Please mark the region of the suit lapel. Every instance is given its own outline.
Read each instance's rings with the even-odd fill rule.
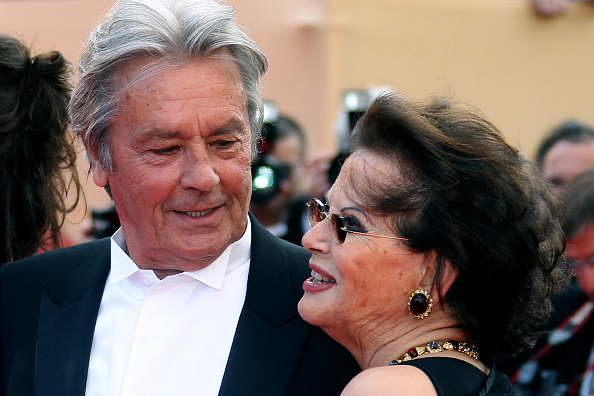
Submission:
[[[279,240],[272,235],[251,216],[252,232],[251,261],[246,300],[240,317],[219,395],[228,396],[240,394],[245,395],[259,395],[264,388],[268,394],[286,394],[303,350],[310,328],[298,315],[297,303],[302,294],[300,283],[307,275],[307,268],[294,262],[294,258],[287,257],[287,252]],[[307,260],[308,253],[303,250],[295,254],[304,264]]]
[[[37,395],[84,395],[90,354],[95,325],[101,299],[110,265],[110,243],[107,239],[91,245],[88,249],[82,250],[80,257],[69,258],[75,265],[64,279],[60,286],[41,295],[35,368],[36,377],[35,386]]]

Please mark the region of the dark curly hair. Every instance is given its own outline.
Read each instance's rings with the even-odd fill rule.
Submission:
[[[54,51],[31,57],[29,48],[20,41],[12,37],[0,33],[0,201],[2,238],[0,244],[0,263],[17,260],[35,253],[40,247],[49,245],[56,247],[60,245],[60,229],[64,222],[66,214],[75,208],[82,196],[82,192],[76,167],[76,153],[74,145],[74,135],[68,131],[68,104],[72,87],[69,82],[71,66],[61,53]],[[70,205],[66,203],[66,195],[69,191],[75,193]]]
[[[411,240],[406,243],[413,252],[437,253],[435,285],[439,285],[444,264],[448,261],[459,270],[459,275],[444,297],[444,303],[453,309],[472,342],[479,346],[483,357],[512,354],[533,345],[540,324],[546,320],[550,312],[549,296],[566,286],[569,278],[561,263],[565,244],[565,238],[557,216],[556,202],[549,193],[547,185],[539,176],[536,167],[505,142],[499,131],[475,109],[442,97],[432,97],[425,101],[413,101],[399,94],[385,93],[376,99],[356,126],[352,136],[352,149],[369,152],[387,159],[399,170],[388,180],[379,180],[371,175],[363,180],[352,180],[354,193],[361,206],[376,214],[387,215],[395,232]]]

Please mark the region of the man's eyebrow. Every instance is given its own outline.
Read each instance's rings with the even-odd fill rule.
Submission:
[[[147,134],[145,135],[147,138],[166,139],[175,138],[179,136],[181,132],[175,131],[171,131],[160,129],[152,129],[154,130],[149,130]]]
[[[244,124],[241,120],[234,118],[232,118],[223,125],[214,129],[212,134],[215,135],[220,135],[230,133],[235,133],[238,131],[243,131],[244,125]]]
[[[142,144],[157,140],[159,141],[164,140],[173,139],[179,136],[181,132],[173,130],[173,131],[157,128],[148,128],[137,133],[135,139],[138,144]]]
[[[177,130],[170,130],[159,128],[149,128],[151,127],[138,131],[137,136],[138,142],[147,142],[153,140],[163,140],[174,139],[180,136],[181,132]],[[243,131],[244,123],[238,119],[231,119],[224,124],[216,128],[212,131],[211,136],[223,135]]]

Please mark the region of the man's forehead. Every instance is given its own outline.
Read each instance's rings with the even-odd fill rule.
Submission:
[[[191,77],[201,77],[208,73],[215,75],[225,75],[237,80],[243,89],[243,82],[241,74],[241,70],[236,60],[227,49],[222,49],[212,53],[208,57],[200,56],[179,59],[175,58],[160,58],[149,56],[144,56],[132,59],[122,64],[114,71],[113,78],[113,83],[117,94],[120,98],[131,88],[142,82],[146,82],[150,85],[158,85],[163,79],[163,73],[181,71],[188,67],[196,65],[204,69],[203,73],[190,75],[186,74],[179,77],[184,79]],[[208,67],[215,64],[217,67]]]

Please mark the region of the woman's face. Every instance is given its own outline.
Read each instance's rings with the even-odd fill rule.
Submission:
[[[574,266],[574,270],[578,284],[582,291],[587,295],[589,299],[594,301],[594,223],[588,223],[582,230],[572,237],[568,239],[565,253],[568,260],[574,261],[577,265]]]
[[[332,235],[333,231],[328,217],[309,230],[303,238],[303,245],[313,254],[309,264],[317,278],[323,277],[321,281],[315,281],[313,276],[304,282],[305,293],[298,306],[301,316],[307,321],[322,328],[336,340],[346,346],[364,332],[379,326],[393,327],[404,317],[408,317],[408,297],[419,286],[423,276],[423,254],[413,253],[399,240],[347,233],[344,243],[338,244]],[[385,180],[384,174],[398,172],[395,165],[373,154],[355,151],[345,163],[335,183],[328,194],[329,214],[337,214],[345,218],[347,228],[354,231],[389,236],[397,236],[388,226],[384,217],[371,214],[365,208],[359,207],[350,197],[356,195],[356,189],[366,185],[367,180]],[[352,177],[359,182],[355,187],[350,183]]]

